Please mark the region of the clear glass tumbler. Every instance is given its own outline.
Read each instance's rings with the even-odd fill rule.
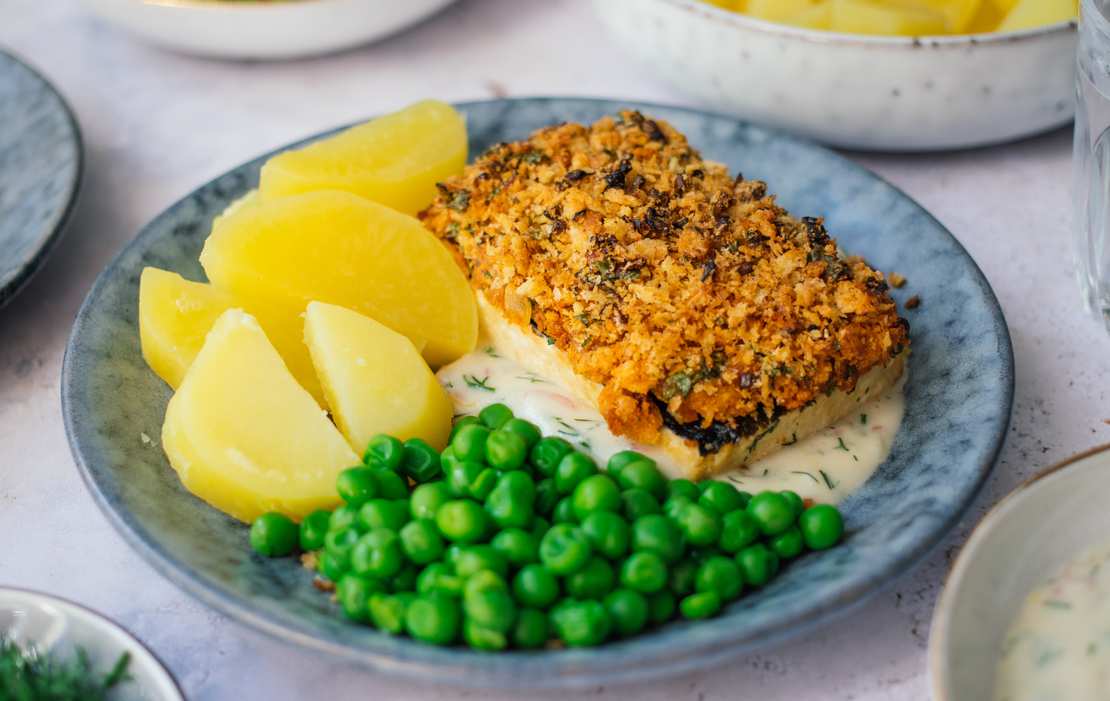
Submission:
[[[1077,104],[1074,146],[1074,226],[1077,243],[1077,268],[1082,292],[1088,306],[1110,330],[1110,0],[1081,0],[1078,56],[1077,61]]]

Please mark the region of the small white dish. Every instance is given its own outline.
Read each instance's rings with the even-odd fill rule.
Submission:
[[[847,35],[770,23],[712,6],[700,0],[594,0],[594,8],[617,42],[656,75],[711,108],[748,120],[786,129],[835,146],[886,151],[924,151],[979,146],[1008,141],[1064,125],[1073,118],[1075,57],[1077,38],[1074,22],[1019,32],[915,38]]]
[[[33,648],[40,654],[69,658],[79,647],[87,653],[94,671],[107,673],[124,652],[130,655],[128,669],[130,680],[113,690],[113,698],[147,701],[185,701],[185,697],[170,674],[152,653],[121,627],[89,609],[63,599],[32,591],[10,588],[0,588],[0,635],[10,639],[23,648]]]
[[[1078,555],[1110,538],[1110,511],[1105,507],[1110,488],[1110,444],[1076,456],[1049,469],[1024,484],[998,503],[977,526],[954,564],[934,613],[929,645],[929,664],[933,700],[938,701],[982,701],[992,698],[1001,645],[1010,626],[1029,593]]]
[[[386,37],[420,21],[450,4],[453,0],[236,0],[84,0],[91,9],[107,20],[150,42],[183,52],[213,57],[237,59],[285,59],[338,51]]]

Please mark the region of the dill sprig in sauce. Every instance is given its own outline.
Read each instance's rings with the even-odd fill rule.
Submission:
[[[86,651],[79,648],[73,660],[63,661],[31,651],[26,651],[7,638],[0,637],[0,699],[15,701],[106,701],[109,691],[130,679],[127,669],[130,662],[130,653],[122,653],[108,673],[102,675],[94,671]]]

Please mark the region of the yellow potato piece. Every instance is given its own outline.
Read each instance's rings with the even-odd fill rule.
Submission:
[[[348,191],[408,213],[413,214],[428,206],[436,196],[436,183],[461,171],[467,157],[467,136],[463,117],[448,104],[430,100],[417,103],[405,109],[354,127],[299,149],[284,152],[269,159],[262,168],[259,186],[263,199],[325,189]]]
[[[322,191],[258,202],[241,208],[218,219],[199,259],[213,285],[227,291],[258,316],[269,333],[272,328],[276,346],[283,348],[303,339],[303,315],[310,301],[319,301],[351,308],[418,342],[425,341],[424,359],[435,368],[472,350],[477,340],[478,326],[474,296],[466,278],[446,248],[414,218],[346,192]],[[291,366],[312,362],[302,342],[297,358],[289,357]]]
[[[797,26],[811,29],[827,31],[831,29],[831,6],[826,1],[808,8],[786,20],[786,23]]]
[[[144,359],[154,372],[173,388],[179,386],[184,375],[203,345],[206,336],[216,319],[225,311],[235,305],[232,296],[207,284],[185,280],[178,274],[147,266],[140,275],[139,320],[141,348]]]
[[[375,434],[384,433],[403,439],[421,438],[438,450],[445,448],[451,428],[453,406],[447,394],[410,340],[368,317],[342,307],[313,301],[308,305],[305,321],[305,341],[309,349],[334,420],[354,450],[361,453]]]
[[[295,380],[255,319],[241,310],[232,308],[220,316],[167,408],[162,436],[163,448],[184,486],[203,501],[246,523],[267,511],[278,511],[298,520],[313,510],[337,506],[336,477],[345,468],[358,463],[358,457],[310,395]]]
[[[898,0],[899,4],[911,5],[921,9],[930,10],[940,14],[945,18],[946,30],[950,33],[961,33],[967,31],[983,4],[985,0]]]
[[[202,346],[206,335],[217,318],[229,308],[247,306],[228,292],[204,283],[188,281],[175,273],[149,267],[144,269],[140,280],[139,319],[142,353],[150,368],[173,388],[177,387]],[[319,404],[324,406],[324,396],[303,341],[302,325],[299,320],[293,324],[285,323],[280,315],[271,314],[270,318],[262,322],[264,329],[300,384],[313,394]]]
[[[858,34],[916,36],[944,34],[946,26],[944,16],[937,12],[917,7],[889,4],[875,0],[830,0],[831,10],[830,27],[833,31]]]
[[[791,21],[794,16],[798,15],[811,8],[815,4],[813,0],[748,0],[746,14],[761,19],[774,22],[784,22]]]
[[[999,25],[995,31],[1006,32],[1030,29],[1075,19],[1077,15],[1078,9],[1076,0],[1020,0],[1010,11]]]
[[[1006,12],[997,4],[997,0],[984,0],[980,6],[976,15],[971,21],[967,29],[967,33],[987,33],[995,31],[1005,16]]]

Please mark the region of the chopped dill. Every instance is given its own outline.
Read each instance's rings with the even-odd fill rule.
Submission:
[[[836,488],[839,483],[833,481],[830,477],[823,469],[819,469],[818,471],[828,489],[832,490]]]
[[[845,452],[849,452],[849,449],[844,442],[842,437],[837,437],[837,444],[836,448]]]
[[[868,424],[868,415],[865,413],[861,413],[860,416],[860,422],[863,426]]]
[[[1073,607],[1071,603],[1057,599],[1047,599],[1042,603],[1046,607],[1063,610],[1069,610]]]
[[[790,471],[794,474],[803,475],[808,477],[816,483],[819,483],[816,477],[810,473],[805,471]]]
[[[530,372],[526,372],[524,375],[520,375],[516,376],[516,379],[524,380],[532,384],[547,383],[546,380]]]
[[[7,699],[37,699],[63,701],[105,701],[113,688],[131,679],[128,670],[131,658],[129,653],[122,653],[107,674],[94,673],[87,651],[77,648],[75,660],[63,661],[31,651],[25,651],[15,643],[5,637],[0,636],[0,697]]]
[[[463,379],[467,386],[473,389],[490,392],[494,392],[495,388],[489,385],[489,377],[488,375],[480,379],[473,375],[468,375],[464,374]]]
[[[484,353],[490,357],[495,358],[501,358],[500,354],[498,354],[493,346],[488,346],[483,349]]]

